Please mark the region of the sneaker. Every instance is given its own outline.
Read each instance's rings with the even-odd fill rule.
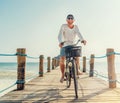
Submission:
[[[64,78],[61,78],[60,81],[62,84],[64,80]]]
[[[78,75],[82,75],[83,73],[82,72],[78,70],[77,76]]]

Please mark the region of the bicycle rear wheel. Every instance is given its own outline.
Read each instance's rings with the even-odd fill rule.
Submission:
[[[75,94],[76,98],[78,98],[78,82],[77,76],[77,72],[76,68],[77,70],[75,60],[73,60],[72,63],[72,69],[74,82]]]
[[[71,84],[71,74],[70,67],[68,68],[66,68],[65,76],[66,78],[66,82],[67,88],[69,88]]]

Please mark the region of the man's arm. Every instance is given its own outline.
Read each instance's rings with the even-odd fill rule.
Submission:
[[[81,33],[80,32],[78,27],[77,26],[76,24],[76,31],[78,36],[81,41],[81,44],[82,42],[85,46],[86,44],[86,39],[85,41]]]
[[[63,24],[61,27],[58,35],[59,47],[62,48],[63,44],[62,46],[63,38]]]

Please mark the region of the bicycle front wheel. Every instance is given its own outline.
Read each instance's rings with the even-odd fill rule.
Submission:
[[[76,98],[78,98],[78,82],[77,76],[77,72],[76,68],[77,70],[75,60],[73,60],[72,65],[72,69],[74,82],[75,94]]]
[[[67,69],[65,73],[66,81],[67,88],[69,88],[71,84],[71,77],[70,68],[67,68]]]

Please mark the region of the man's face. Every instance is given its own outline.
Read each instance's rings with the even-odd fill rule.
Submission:
[[[73,18],[69,18],[66,20],[68,24],[73,24],[74,23],[74,19]]]

